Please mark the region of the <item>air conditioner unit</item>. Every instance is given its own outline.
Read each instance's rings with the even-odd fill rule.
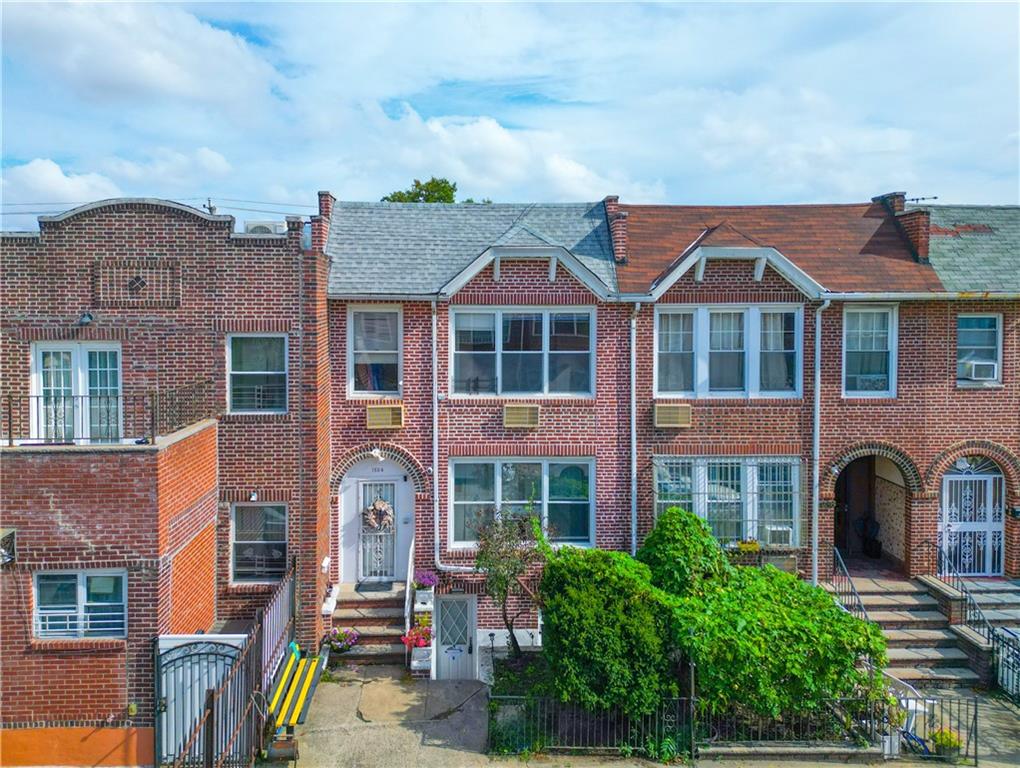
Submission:
[[[690,404],[672,404],[660,403],[655,405],[654,412],[654,423],[656,428],[663,428],[667,429],[678,428],[688,428],[692,426],[692,409]]]
[[[274,221],[246,221],[244,227],[245,234],[286,234],[287,230],[287,226],[286,222]]]
[[[372,405],[366,407],[366,429],[398,429],[403,427],[403,419],[404,413],[402,405]]]
[[[995,381],[998,377],[998,364],[995,362],[965,362],[963,365],[964,378],[975,381]]]
[[[539,426],[540,414],[540,407],[536,405],[508,404],[504,406],[503,417],[503,426],[506,428],[535,428]]]
[[[791,546],[793,543],[793,528],[789,526],[777,525],[765,525],[766,535],[766,544],[772,546]]]

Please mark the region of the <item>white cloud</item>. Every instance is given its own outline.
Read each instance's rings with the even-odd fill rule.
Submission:
[[[191,152],[186,153],[158,147],[145,161],[133,161],[118,157],[109,158],[103,163],[103,168],[110,176],[134,182],[144,182],[153,186],[177,186],[183,183],[203,184],[211,177],[221,177],[229,174],[233,168],[223,155],[207,147],[201,147]]]
[[[52,210],[54,203],[67,207],[75,203],[121,196],[121,191],[111,179],[97,173],[67,173],[52,159],[37,158],[26,163],[5,168],[0,176],[0,195],[5,205],[31,203],[40,205],[20,205],[14,208],[5,207],[2,225],[4,229],[35,228],[36,222],[35,213],[19,214],[17,210]]]

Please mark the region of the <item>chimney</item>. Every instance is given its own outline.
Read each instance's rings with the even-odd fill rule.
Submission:
[[[909,241],[918,261],[922,263],[928,263],[929,257],[930,213],[927,209],[916,209],[909,212],[902,213],[897,216],[897,221]]]
[[[318,215],[310,217],[311,225],[311,249],[323,253],[328,236],[332,212],[336,199],[327,191],[318,191],[318,203],[319,211]]]
[[[606,196],[603,201],[606,211],[607,221],[609,226],[614,259],[617,264],[627,264],[627,223],[628,211],[620,211],[619,196]]]
[[[894,214],[899,214],[903,212],[905,208],[905,191],[888,193],[872,198],[872,203],[879,203],[885,206],[887,210]]]

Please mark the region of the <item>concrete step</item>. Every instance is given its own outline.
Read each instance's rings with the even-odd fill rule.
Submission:
[[[333,626],[379,626],[403,622],[403,607],[381,607],[367,606],[351,608],[346,607],[338,608],[333,612]]]
[[[892,648],[887,649],[888,668],[891,673],[896,675],[896,669],[902,667],[959,667],[968,665],[968,655],[957,647]]]
[[[1002,609],[988,609],[982,606],[982,611],[986,619],[994,626],[1012,626],[1020,624],[1020,608]]]
[[[406,650],[402,643],[359,644],[345,653],[331,656],[330,661],[349,662],[364,664],[404,664],[406,657]]]
[[[939,688],[972,687],[977,685],[980,681],[978,675],[968,668],[964,667],[918,667],[897,667],[890,670],[890,674],[909,684],[919,688],[927,688],[932,687]]]
[[[346,583],[341,583],[338,596],[338,602],[361,603],[399,602],[402,606],[405,595],[405,584],[401,582],[394,582],[385,589],[370,591],[359,591],[356,584]]]
[[[906,629],[883,629],[883,634],[886,640],[888,648],[927,648],[956,647],[958,638],[951,630],[943,629],[910,628]]]
[[[360,634],[359,645],[390,644],[399,643],[404,631],[403,623],[391,623],[376,625],[355,623],[341,628],[355,630]]]
[[[946,616],[939,611],[912,611],[880,610],[882,611],[868,611],[869,618],[884,629],[943,629],[949,626]]]
[[[904,579],[875,578],[854,576],[851,579],[858,593],[863,597],[867,594],[926,594],[927,590],[923,585],[914,580]]]
[[[972,592],[975,601],[982,610],[1003,610],[1020,609],[1020,592]]]
[[[914,611],[938,611],[938,600],[926,593],[911,593],[907,594],[893,593],[871,593],[861,595],[861,601],[870,614],[872,609],[879,610]]]
[[[964,583],[967,589],[973,594],[977,595],[981,593],[1020,593],[1020,580],[988,579],[964,579]]]

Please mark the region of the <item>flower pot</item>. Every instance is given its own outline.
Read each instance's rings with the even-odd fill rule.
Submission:
[[[434,595],[434,588],[419,589],[415,589],[414,604],[414,610],[418,612],[429,611],[433,611]]]
[[[936,753],[943,761],[953,763],[957,762],[959,758],[961,748],[958,746],[953,747],[947,746],[936,747]]]
[[[415,647],[411,649],[411,670],[417,671],[420,670],[429,670],[431,667],[431,646]]]

